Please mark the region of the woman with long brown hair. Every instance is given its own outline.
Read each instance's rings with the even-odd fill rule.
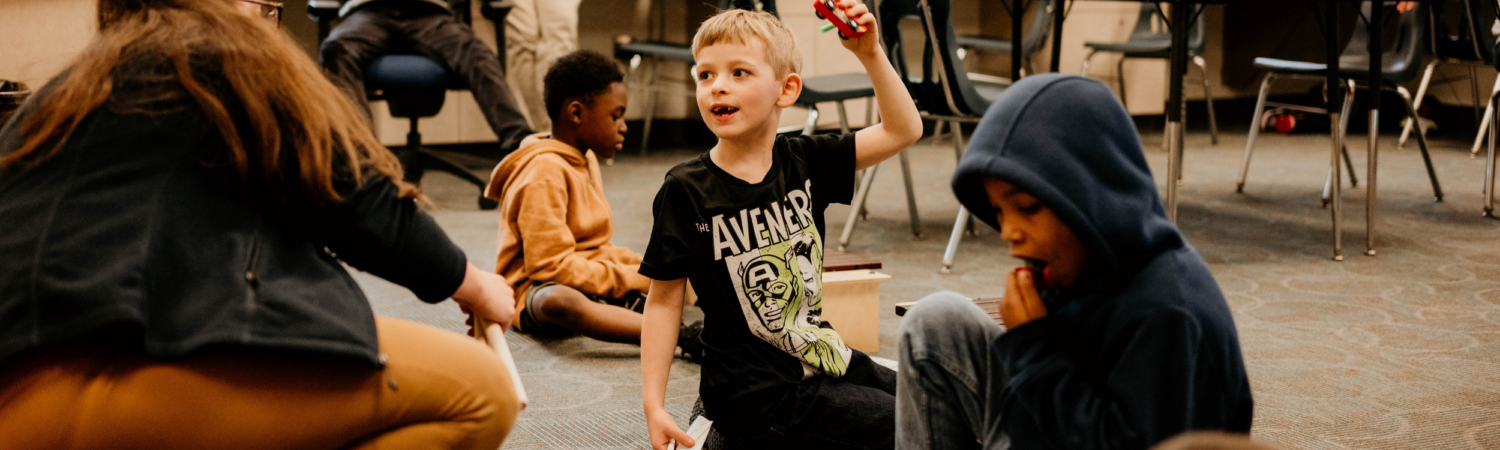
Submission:
[[[496,448],[509,430],[519,407],[508,375],[492,352],[471,339],[424,325],[376,316],[340,261],[411,289],[422,300],[435,303],[450,297],[477,316],[506,326],[514,316],[512,292],[501,277],[473,266],[417,203],[417,188],[400,180],[399,162],[373,138],[363,114],[319,73],[318,67],[268,22],[237,12],[241,0],[99,0],[99,35],[66,71],[41,88],[0,131],[0,434],[0,446],[11,448]]]

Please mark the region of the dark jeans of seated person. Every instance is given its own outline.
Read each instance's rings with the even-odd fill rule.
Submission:
[[[153,360],[138,349],[82,342],[20,357],[0,370],[0,448],[292,449],[375,448],[440,448],[493,450],[505,437],[519,412],[507,371],[490,348],[463,335],[399,319],[375,317],[379,348],[386,362],[384,371],[357,360],[345,360],[320,354],[254,349],[210,348],[173,360]]]
[[[476,37],[472,29],[442,7],[422,2],[378,2],[352,10],[321,45],[320,62],[330,75],[330,79],[369,113],[363,72],[378,58],[392,54],[420,54],[436,61],[467,81],[468,87],[491,128],[498,137],[502,154],[492,155],[498,159],[519,147],[520,143],[531,131],[508,84],[496,53]]]
[[[768,421],[769,429],[757,431],[727,429],[735,424],[715,422],[714,426],[730,441],[731,449],[805,448],[812,449],[894,449],[894,427],[896,422],[895,397],[897,386],[897,375],[895,371],[877,364],[863,352],[851,350],[853,354],[844,377],[833,377],[819,374],[798,384],[778,402]]]

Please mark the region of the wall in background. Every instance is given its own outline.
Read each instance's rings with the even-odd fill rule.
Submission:
[[[1205,14],[1209,32],[1205,55],[1216,98],[1253,98],[1260,76],[1243,61],[1250,53],[1313,60],[1321,53],[1321,35],[1305,13],[1291,19],[1282,8],[1235,9],[1214,5]],[[20,80],[37,87],[55,75],[86,46],[94,34],[96,0],[5,0],[0,3],[0,78]],[[717,0],[583,0],[580,15],[580,46],[611,54],[613,43],[618,36],[648,37],[648,23],[659,23],[660,39],[687,43],[698,24],[712,13]],[[1076,1],[1065,27],[1061,71],[1080,74],[1085,41],[1124,41],[1134,25],[1138,4],[1127,2]],[[839,45],[836,35],[816,31],[823,22],[815,17],[807,0],[775,0],[785,22],[793,29],[804,59],[803,75],[811,76],[861,70],[857,60]],[[1125,66],[1130,110],[1135,114],[1160,114],[1166,89],[1166,61],[1157,60],[1131,60]],[[999,3],[989,0],[954,0],[955,26],[959,33],[1009,37],[1009,16]],[[669,64],[658,78],[681,87],[678,93],[661,94],[657,118],[696,119],[687,64]],[[312,57],[316,58],[316,25],[305,15],[306,0],[287,0],[283,29]],[[1429,90],[1430,97],[1446,104],[1466,105],[1471,103],[1467,67],[1447,66],[1439,70],[1436,79],[1459,77],[1459,82]],[[973,71],[1009,77],[1009,55],[980,53],[970,56]],[[1094,58],[1088,75],[1116,88],[1115,55],[1100,54]],[[493,46],[494,24],[476,14],[473,26],[478,36]],[[1190,100],[1202,99],[1197,70],[1190,67],[1184,95]],[[382,120],[380,128],[387,141],[401,142],[405,123],[390,124]],[[1300,94],[1316,87],[1312,83],[1278,83],[1276,94]],[[847,106],[852,125],[863,125],[865,102],[856,100]],[[650,92],[632,88],[630,119],[641,118],[640,101]],[[801,125],[807,112],[793,107],[783,114],[782,125]],[[1482,68],[1478,71],[1480,91],[1487,92],[1496,75],[1494,71]],[[1045,70],[1050,62],[1050,43],[1032,62],[1032,68]],[[824,105],[821,126],[834,127],[838,121],[831,105]],[[456,131],[451,140],[460,141],[484,137],[488,129],[472,132]],[[1248,28],[1265,31],[1253,39],[1243,36],[1226,43],[1226,29],[1239,36]],[[472,130],[483,123],[480,117],[453,119]],[[465,109],[473,107],[468,94],[458,94],[453,103]],[[1260,25],[1225,22],[1229,14]],[[1295,8],[1297,0],[1267,0]],[[439,132],[429,139],[445,140]],[[1225,57],[1235,58],[1232,64],[1225,64]],[[1255,39],[1268,42],[1258,48]],[[1031,12],[1022,21],[1029,25]]]

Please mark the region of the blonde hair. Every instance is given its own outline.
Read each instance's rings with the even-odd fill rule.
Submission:
[[[739,9],[730,9],[719,13],[705,21],[694,36],[692,44],[692,52],[696,56],[700,50],[709,46],[722,43],[750,46],[752,36],[763,44],[766,59],[778,76],[800,72],[801,55],[791,30],[770,13],[759,11],[750,11]]]

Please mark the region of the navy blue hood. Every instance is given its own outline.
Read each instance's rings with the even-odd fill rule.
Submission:
[[[1044,74],[1027,77],[1011,86],[993,103],[980,122],[951,182],[957,199],[978,218],[998,230],[996,216],[981,182],[987,178],[1002,180],[1030,194],[1054,212],[1080,239],[1089,252],[1086,272],[1109,285],[1129,277],[1156,255],[1184,245],[1177,229],[1166,217],[1132,120],[1108,88],[1101,82],[1073,75]]]

